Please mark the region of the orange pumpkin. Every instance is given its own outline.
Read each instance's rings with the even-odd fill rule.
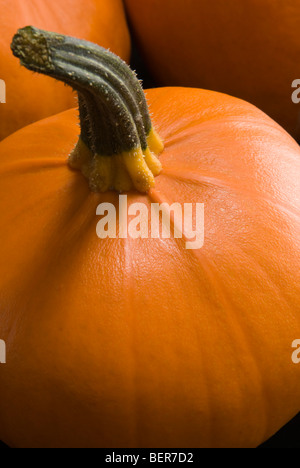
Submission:
[[[17,35],[13,44],[14,54],[24,51],[23,62],[28,68],[54,75],[67,82],[72,72],[73,86],[79,91],[82,129],[78,144],[77,110],[70,110],[27,127],[0,143],[0,337],[7,343],[7,364],[0,366],[0,439],[16,447],[254,447],[268,438],[300,410],[300,367],[292,362],[292,342],[300,336],[299,284],[300,238],[300,150],[295,141],[271,119],[250,104],[228,96],[198,89],[169,88],[146,91],[158,133],[164,138],[164,149],[160,156],[162,171],[155,179],[148,179],[150,163],[139,168],[141,179],[149,181],[149,188],[126,191],[129,206],[138,201],[150,209],[152,203],[205,203],[205,242],[202,249],[186,250],[184,239],[114,238],[98,239],[96,208],[103,203],[115,205],[118,219],[124,214],[119,210],[119,195],[116,191],[91,192],[86,177],[94,190],[102,190],[108,178],[129,180],[138,185],[135,170],[141,163],[139,156],[142,148],[148,161],[148,151],[162,149],[154,131],[140,125],[139,111],[146,122],[147,112],[127,68],[120,63],[117,71],[115,58],[93,45],[52,34],[26,28]],[[124,115],[99,142],[94,131],[112,123],[115,110],[123,101],[129,105]],[[133,135],[140,135],[141,146],[134,143],[131,151],[121,136],[124,123]],[[38,44],[38,51],[46,43],[50,56],[42,66],[35,59],[32,43]],[[109,75],[112,69],[125,79],[122,87],[115,77],[103,87],[99,80]],[[71,152],[70,163],[80,165],[85,176],[68,166],[67,157]],[[105,119],[95,111],[107,102]],[[136,118],[127,112],[136,105]],[[57,64],[56,56],[63,56],[65,62]],[[149,146],[143,146],[143,131]],[[102,155],[100,145],[108,145]],[[110,157],[105,153],[111,144]]]
[[[124,0],[126,5],[132,28],[150,69],[159,84],[165,86],[196,86],[223,92],[248,100],[262,109],[282,125],[296,138],[300,139],[299,105],[292,103],[292,82],[300,77],[299,55],[300,51],[299,33],[300,25],[300,3],[293,0],[225,0],[142,0]]]
[[[0,104],[0,140],[17,130],[36,121],[75,106],[74,96],[71,91],[60,83],[45,77],[31,75],[21,68],[11,55],[10,46],[11,39],[16,30],[26,24],[34,24],[39,27],[77,36],[97,43],[108,48],[128,61],[130,53],[130,41],[123,8],[122,0],[90,0],[86,1],[78,0],[54,0],[50,1],[42,0],[14,0],[6,1],[0,0],[0,27],[1,31],[0,40],[0,59],[1,67],[0,78],[6,82],[6,104]]]

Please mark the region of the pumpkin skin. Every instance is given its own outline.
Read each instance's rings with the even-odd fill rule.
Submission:
[[[292,342],[300,336],[299,286],[300,235],[300,201],[299,192],[300,150],[295,141],[273,121],[251,105],[228,96],[203,90],[167,88],[147,91],[147,96],[156,126],[165,142],[165,150],[160,157],[164,170],[156,179],[156,186],[146,196],[133,191],[127,196],[129,202],[200,202],[205,204],[205,245],[200,251],[187,251],[181,239],[98,239],[96,235],[96,207],[103,202],[118,204],[118,193],[97,194],[90,192],[84,176],[67,168],[66,159],[77,140],[77,110],[70,110],[23,129],[0,143],[0,286],[0,337],[7,342],[7,365],[0,365],[0,439],[15,447],[255,447],[272,435],[300,410],[300,367],[292,363]]]
[[[131,25],[149,68],[160,86],[189,86],[211,89],[242,98],[256,105],[287,129],[296,139],[300,139],[300,122],[299,115],[300,107],[292,102],[292,82],[300,76],[300,66],[298,58],[300,53],[298,33],[300,26],[300,3],[293,0],[265,0],[261,1],[247,0],[228,0],[225,5],[223,0],[210,1],[206,0],[124,0]]]
[[[10,46],[12,37],[17,29],[27,24],[34,24],[39,27],[76,36],[99,44],[110,49],[126,61],[129,61],[130,51],[130,39],[125,17],[123,5],[121,0],[90,0],[86,2],[79,0],[54,1],[49,2],[42,0],[15,0],[5,1],[0,1],[1,11],[0,25],[1,29],[0,46],[1,77],[6,83],[6,104],[0,104],[0,139],[29,124],[72,107],[76,105],[75,97],[70,88],[47,77],[29,73],[21,67],[11,54]]]

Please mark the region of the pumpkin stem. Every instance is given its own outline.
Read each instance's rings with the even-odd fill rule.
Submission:
[[[78,93],[81,132],[78,143],[69,158],[69,163],[72,168],[80,170],[89,181],[91,190],[101,192],[113,189],[121,192],[129,190],[133,187],[145,194],[155,185],[154,178],[161,172],[161,164],[157,158],[164,148],[162,141],[152,126],[147,103],[142,87],[134,72],[118,57],[109,51],[89,42],[66,36],[41,30],[29,26],[19,30],[13,39],[11,47],[14,54],[27,69],[52,77],[69,85]]]

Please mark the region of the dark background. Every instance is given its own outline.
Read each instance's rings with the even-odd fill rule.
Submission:
[[[300,448],[300,412],[296,418],[295,418],[287,425],[282,429],[273,437],[259,448]]]

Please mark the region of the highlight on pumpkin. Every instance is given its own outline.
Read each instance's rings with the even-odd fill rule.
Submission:
[[[19,30],[13,39],[11,47],[14,54],[27,69],[52,77],[69,85],[78,93],[81,131],[78,143],[69,157],[70,167],[81,172],[88,179],[91,190],[97,192],[105,192],[111,189],[123,192],[134,188],[143,193],[147,193],[155,184],[155,178],[161,171],[162,167],[158,157],[164,148],[164,144],[152,124],[145,96],[141,85],[134,72],[118,57],[109,51],[89,42],[27,26]]]

